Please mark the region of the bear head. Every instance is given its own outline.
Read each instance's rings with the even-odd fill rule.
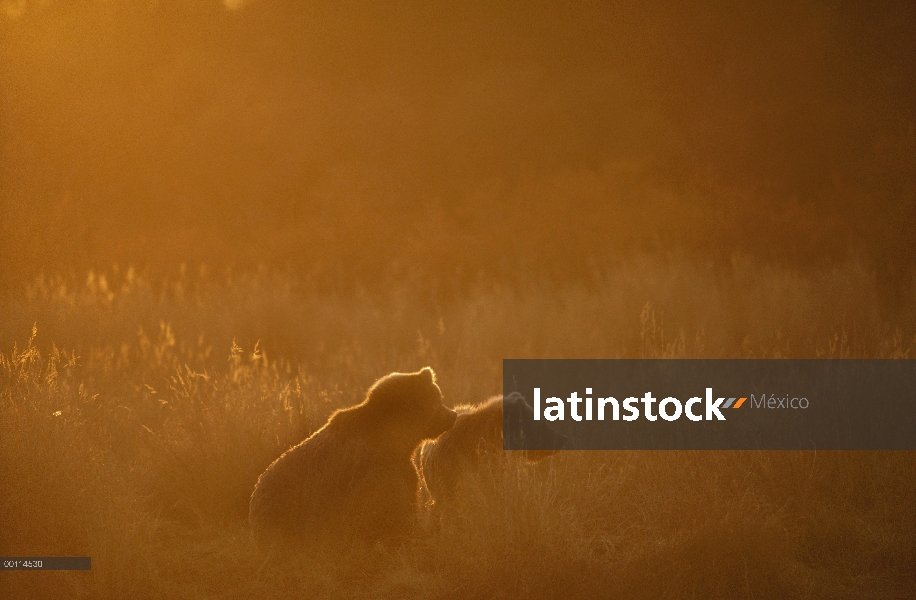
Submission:
[[[450,428],[456,420],[456,413],[442,404],[443,397],[440,389],[436,382],[433,370],[428,366],[415,373],[393,373],[380,379],[371,387],[363,404],[364,410],[370,415],[375,429],[388,439],[390,445],[411,451],[424,440],[436,438]]]
[[[524,449],[526,459],[530,462],[538,462],[554,454],[564,447],[567,440],[566,436],[554,430],[539,420],[535,422],[533,409],[523,396],[516,391],[503,398],[503,421],[504,427],[503,434],[507,444],[518,449]]]

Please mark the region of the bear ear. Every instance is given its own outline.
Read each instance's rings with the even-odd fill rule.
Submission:
[[[517,392],[513,392],[505,397],[504,404],[511,409],[519,411],[532,412],[534,411],[523,395]]]
[[[525,398],[518,392],[512,392],[505,398],[506,402],[511,404],[520,403],[525,404]]]
[[[422,379],[430,384],[435,383],[435,374],[431,367],[426,366],[419,373]]]

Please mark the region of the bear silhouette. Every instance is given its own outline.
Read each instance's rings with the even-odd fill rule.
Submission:
[[[521,394],[512,393],[503,401],[502,396],[495,396],[478,405],[463,405],[454,407],[458,415],[454,425],[437,439],[423,444],[416,458],[426,492],[436,504],[448,503],[454,499],[462,483],[477,474],[496,471],[511,465],[513,455],[529,463],[536,463],[556,453],[566,443],[566,437],[539,421],[533,421],[533,410]],[[503,433],[513,437],[513,445],[543,448],[539,450],[504,451]]]
[[[250,500],[249,521],[255,543],[263,550],[279,547],[315,545],[319,548],[361,540],[369,542],[400,538],[410,534],[417,513],[418,475],[411,457],[424,440],[436,438],[455,423],[456,413],[442,405],[442,395],[431,368],[427,367],[415,373],[393,373],[380,379],[371,387],[362,403],[333,413],[326,424],[307,439],[285,452],[260,475]]]

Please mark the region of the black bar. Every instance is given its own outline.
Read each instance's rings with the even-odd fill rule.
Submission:
[[[91,557],[0,557],[0,570],[91,570]]]

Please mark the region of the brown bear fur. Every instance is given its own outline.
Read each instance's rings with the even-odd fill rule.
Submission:
[[[435,382],[433,371],[428,367],[416,373],[394,373],[380,379],[371,388],[362,404],[334,412],[324,426],[307,439],[287,451],[270,465],[259,478],[251,497],[249,519],[253,537],[260,548],[316,544],[320,547],[357,540],[371,541],[408,536],[417,510],[418,476],[410,456],[422,441],[435,438],[452,426],[456,418],[455,413],[442,405],[442,394]]]
[[[557,450],[532,450],[512,452],[503,450],[503,396],[494,396],[477,405],[461,405],[454,407],[458,415],[453,426],[434,441],[425,442],[415,458],[421,477],[427,503],[431,501],[439,505],[451,502],[469,477],[492,474],[513,464],[520,469],[524,463],[536,463],[553,454]],[[531,414],[532,409],[519,394],[513,394],[508,399],[519,403],[519,407]],[[549,429],[548,435],[555,436],[561,446],[565,437]]]

